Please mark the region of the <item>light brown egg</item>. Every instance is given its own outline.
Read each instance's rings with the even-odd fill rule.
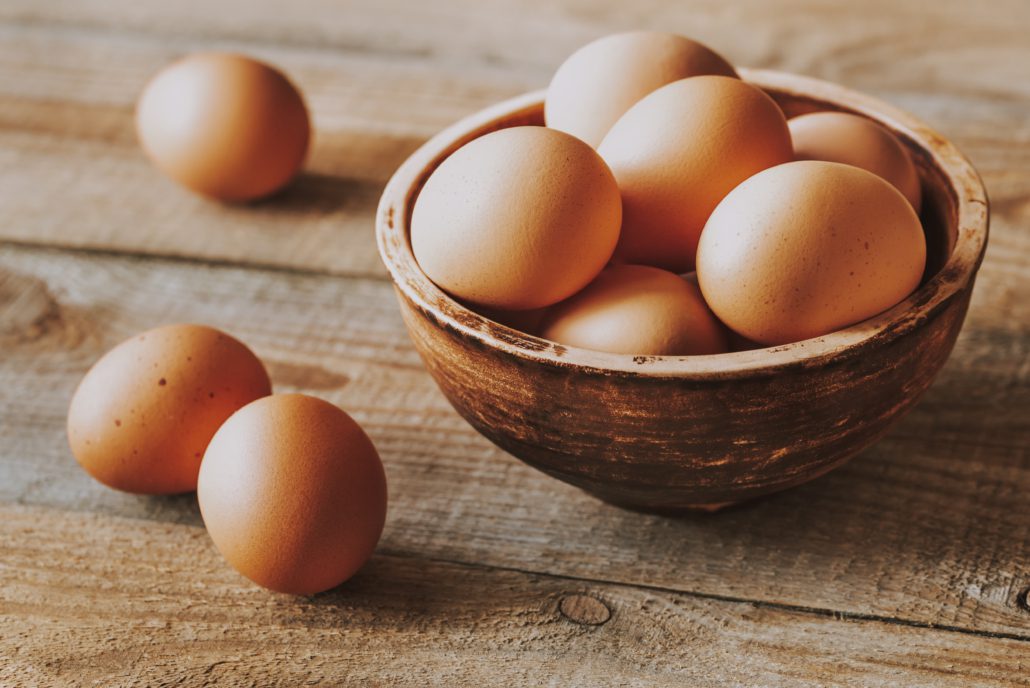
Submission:
[[[710,75],[737,76],[733,67],[722,57],[702,44],[676,34],[653,31],[636,31],[605,36],[584,46],[571,55],[557,70],[549,86],[545,102],[545,119],[548,126],[571,134],[596,147],[614,124],[631,106],[648,94],[666,84],[691,76]]]
[[[918,286],[925,266],[925,238],[917,215],[902,194],[879,176],[850,165],[817,161],[799,161],[781,165],[757,174],[733,190],[714,211],[703,232],[698,251],[697,277],[706,301],[721,320],[744,337],[765,344],[781,344],[823,335],[872,317],[902,301]]]
[[[764,345],[749,340],[716,319],[717,322],[726,340],[728,351],[733,352],[748,351],[763,348]],[[691,272],[682,274],[681,277],[700,290],[696,270]]]
[[[166,67],[147,84],[138,102],[136,114],[137,133],[145,152],[155,165],[171,178],[194,191],[214,198],[231,201],[249,200],[270,194],[285,185],[303,164],[309,141],[309,117],[303,100],[297,89],[281,72],[266,64],[241,55],[216,53],[202,53],[188,56]]]
[[[606,352],[641,355],[693,355],[721,353],[727,351],[727,344],[722,327],[705,304],[697,286],[675,274],[654,267],[631,265],[614,265],[607,268],[587,287],[569,299],[552,307],[541,325],[541,337],[566,345]]]
[[[920,178],[908,151],[895,135],[877,123],[867,118],[852,114],[836,112],[817,112],[796,117],[788,121],[794,148],[795,160],[819,160],[850,164],[867,170],[882,177],[901,191],[918,213],[921,202]]]
[[[417,197],[411,221],[411,243],[419,266],[433,282],[452,295],[478,305],[505,310],[524,310],[547,306],[568,297],[590,282],[609,260],[617,240],[621,218],[621,203],[616,183],[605,163],[591,147],[567,134],[542,127],[522,126],[494,132],[476,139],[454,152],[432,173]]]
[[[283,394],[260,399],[238,411],[219,429],[205,454],[199,477],[198,498],[204,522],[218,550],[240,573],[264,587],[284,593],[307,595],[331,589],[351,577],[370,557],[381,534],[386,517],[387,491],[384,469],[374,445],[358,424],[345,412],[326,401],[300,394]]]
[[[778,105],[760,89],[737,79],[720,76],[700,76],[678,81],[656,90],[633,106],[612,128],[598,150],[615,175],[623,200],[623,226],[613,260],[624,263],[654,265],[677,273],[694,269],[698,237],[714,207],[738,184],[759,171],[792,159],[792,150],[786,121]]]
[[[121,343],[102,357],[86,374],[72,398],[67,421],[68,438],[72,453],[84,469],[97,480],[115,489],[142,494],[167,494],[194,491],[202,456],[217,429],[231,414],[248,403],[271,392],[270,380],[261,362],[244,344],[224,333],[204,325],[178,324],[152,329]]]

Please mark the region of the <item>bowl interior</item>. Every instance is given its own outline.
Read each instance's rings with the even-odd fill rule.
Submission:
[[[910,151],[920,173],[923,195],[921,218],[927,241],[927,265],[920,288],[896,306],[868,320],[824,336],[780,346],[708,356],[630,356],[577,349],[544,340],[497,323],[464,306],[434,285],[417,266],[410,246],[409,225],[413,204],[423,184],[443,159],[469,141],[497,129],[523,125],[543,125],[543,92],[532,93],[495,105],[453,125],[429,141],[400,168],[385,191],[377,220],[377,235],[381,252],[400,292],[443,325],[463,330],[487,346],[504,348],[514,355],[551,365],[571,365],[605,374],[689,377],[731,377],[774,371],[781,366],[816,365],[822,360],[843,355],[857,355],[883,338],[901,336],[971,281],[984,253],[987,235],[987,199],[983,185],[972,166],[952,144],[918,120],[875,99],[826,82],[788,74],[759,70],[740,70],[745,79],[764,89],[780,106],[788,118],[814,111],[831,110],[849,112],[872,118],[896,134]]]

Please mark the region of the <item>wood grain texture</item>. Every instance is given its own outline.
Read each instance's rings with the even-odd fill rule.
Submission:
[[[1015,600],[1029,584],[1030,510],[1024,495],[1030,480],[1030,389],[1017,378],[1028,357],[1026,301],[983,335],[968,327],[937,384],[893,433],[850,464],[812,484],[713,517],[659,518],[620,511],[526,468],[476,434],[447,404],[408,343],[390,286],[380,281],[196,265],[176,261],[95,256],[9,247],[0,251],[4,359],[0,360],[0,453],[5,479],[0,482],[0,500],[197,524],[200,520],[191,497],[148,499],[105,490],[77,468],[65,447],[64,416],[73,388],[91,363],[118,340],[165,321],[214,322],[249,344],[268,365],[277,391],[306,390],[343,406],[367,428],[387,464],[391,501],[382,551],[593,579],[660,586],[676,590],[884,617],[1030,638],[1030,616]],[[996,291],[985,280],[977,287],[971,317],[990,315]],[[943,422],[952,423],[952,434],[935,435]]]
[[[601,583],[590,583],[392,556],[377,556],[348,585],[309,599],[270,594],[248,583],[224,565],[202,528],[3,505],[0,509],[0,547],[5,555],[0,573],[0,652],[5,656],[0,682],[75,685],[454,685],[620,685],[624,686],[819,685],[891,685],[902,675],[908,686],[1023,686],[1030,659],[1021,641],[956,633],[927,633],[920,629],[868,620],[839,620],[822,614]]]
[[[0,225],[0,236],[20,240],[362,274],[384,274],[368,239],[376,198],[390,173],[418,143],[459,117],[514,94],[543,87],[560,61],[586,40],[627,27],[674,29],[708,42],[739,65],[786,70],[832,80],[909,109],[959,145],[982,171],[994,203],[994,238],[1030,223],[1030,132],[1030,90],[1023,69],[1030,10],[1022,0],[992,3],[991,12],[976,12],[961,0],[935,3],[878,0],[860,5],[812,0],[784,4],[750,0],[728,4],[718,1],[621,3],[482,3],[466,0],[417,7],[410,0],[338,2],[324,0],[277,3],[209,3],[198,0],[170,3],[97,0],[37,3],[33,0],[11,0],[0,7],[0,190],[9,222]],[[307,174],[280,196],[254,206],[227,207],[205,202],[176,187],[151,168],[133,142],[132,109],[142,86],[157,69],[181,53],[202,48],[244,50],[282,66],[306,92],[317,130]]]
[[[0,685],[393,684],[901,685],[1003,685],[1025,683],[1030,614],[1019,602],[1030,585],[1030,207],[1030,82],[1026,78],[1030,6],[1022,0],[991,2],[760,0],[498,2],[382,0],[251,2],[124,0],[5,0],[0,9],[0,454]],[[991,243],[955,353],[922,402],[882,441],[838,471],[801,488],[716,515],[669,519],[623,512],[532,471],[482,439],[448,407],[408,342],[372,238],[374,204],[393,169],[426,138],[460,117],[506,97],[544,86],[557,63],[582,43],[611,31],[645,27],[678,30],[709,43],[737,64],[794,71],[838,82],[910,110],[959,145],[983,175],[993,202]],[[64,417],[73,387],[91,363],[119,340],[158,323],[207,321],[241,337],[267,361],[278,390],[305,390],[347,407],[369,430],[386,461],[392,502],[380,553],[352,585],[311,601],[279,597],[246,584],[212,553],[192,496],[146,498],[107,491],[77,469],[65,446]],[[151,73],[183,52],[202,48],[243,50],[281,65],[304,88],[318,132],[306,173],[282,195],[252,206],[222,206],[198,200],[161,177],[138,152],[131,129],[134,100]],[[86,248],[89,252],[37,249],[27,244]]]

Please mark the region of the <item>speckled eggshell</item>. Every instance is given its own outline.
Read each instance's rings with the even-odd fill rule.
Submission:
[[[571,135],[542,127],[524,126],[495,131],[471,141],[444,160],[425,183],[416,200],[411,221],[411,247],[420,267],[433,282],[454,296],[477,305],[504,310],[526,310],[550,305],[575,293],[593,279],[610,259],[618,237],[621,215],[620,194],[610,170],[592,148]]]
[[[244,344],[224,333],[204,325],[176,324],[153,329],[126,340],[105,354],[86,374],[74,394],[68,413],[67,426],[70,447],[79,464],[98,481],[122,491],[145,494],[168,494],[196,490],[198,472],[204,452],[219,426],[234,412],[253,400],[271,394],[271,384],[262,363]]]
[[[268,195],[284,186],[299,171],[307,152],[311,132],[307,110],[298,89],[274,67],[242,55],[223,53],[200,53],[185,57],[164,68],[145,87],[137,103],[136,122],[138,137],[147,155],[166,175],[195,192],[227,201],[244,201]]]
[[[791,160],[793,154],[785,117],[774,101],[760,89],[737,79],[720,76],[699,76],[678,81],[656,90],[633,106],[612,128],[598,150],[615,175],[623,200],[623,220],[620,238],[613,259],[618,262],[650,265],[682,273],[694,269],[698,238],[712,210],[735,186],[763,169]]]
[[[257,584],[275,591],[308,596],[334,587],[351,577],[370,558],[384,527],[387,501],[386,477],[376,449],[361,427],[346,412],[321,399],[299,394],[282,394],[261,399],[236,412],[216,434],[205,455],[199,478],[198,497],[205,525],[217,548],[233,567]]]
[[[854,114],[835,112],[817,112],[796,117],[788,121],[794,148],[795,160],[819,160],[850,164],[867,170],[883,178],[901,191],[918,213],[921,203],[921,191],[919,175],[908,151],[895,135],[874,121]]]
[[[918,286],[925,266],[926,242],[918,217],[904,195],[880,177],[854,166],[822,161],[799,161],[781,165],[757,174],[733,190],[716,208],[704,229],[699,246],[697,276],[706,301],[721,320],[744,337],[768,345],[788,343],[823,335],[872,317],[900,302]]]
[[[669,83],[692,76],[709,75],[737,76],[736,71],[725,59],[704,45],[676,34],[653,31],[635,31],[606,36],[584,46],[571,55],[557,70],[548,88],[545,103],[545,119],[547,126],[569,133],[596,147],[614,124],[629,108],[649,93]]]
[[[675,274],[654,267],[629,265],[614,265],[607,268],[585,289],[549,310],[541,326],[541,337],[566,345],[606,352],[641,355],[693,355],[723,353],[727,350],[727,343],[722,328],[706,305],[697,286]]]

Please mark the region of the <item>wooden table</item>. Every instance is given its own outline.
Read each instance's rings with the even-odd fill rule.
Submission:
[[[1030,685],[1030,38],[1030,4],[1012,2],[767,2],[763,0],[447,3],[394,0],[243,2],[104,0],[5,0],[0,6],[0,674],[1,685],[671,685]],[[602,33],[642,26],[674,29],[708,42],[738,64],[784,69],[838,81],[909,109],[957,142],[981,170],[993,199],[992,236],[964,332],[947,367],[920,405],[888,437],[846,466],[807,486],[714,515],[660,518],[615,509],[527,468],[480,437],[454,413],[425,373],[407,338],[373,240],[372,213],[385,179],[422,140],[465,113],[543,84],[571,50]],[[378,552],[360,575],[335,591],[307,599],[269,593],[247,582],[221,560],[202,527],[194,495],[153,499],[107,491],[78,468],[66,448],[66,403],[83,372],[107,349],[136,331],[176,320],[208,322],[243,338],[268,364],[277,390],[304,390],[344,406],[366,427],[381,451],[390,481],[390,514]],[[210,47],[243,51],[274,62],[292,75],[308,97],[318,134],[305,174],[283,195],[249,206],[226,207],[196,198],[160,176],[142,156],[133,133],[133,103],[148,77],[178,54]]]

